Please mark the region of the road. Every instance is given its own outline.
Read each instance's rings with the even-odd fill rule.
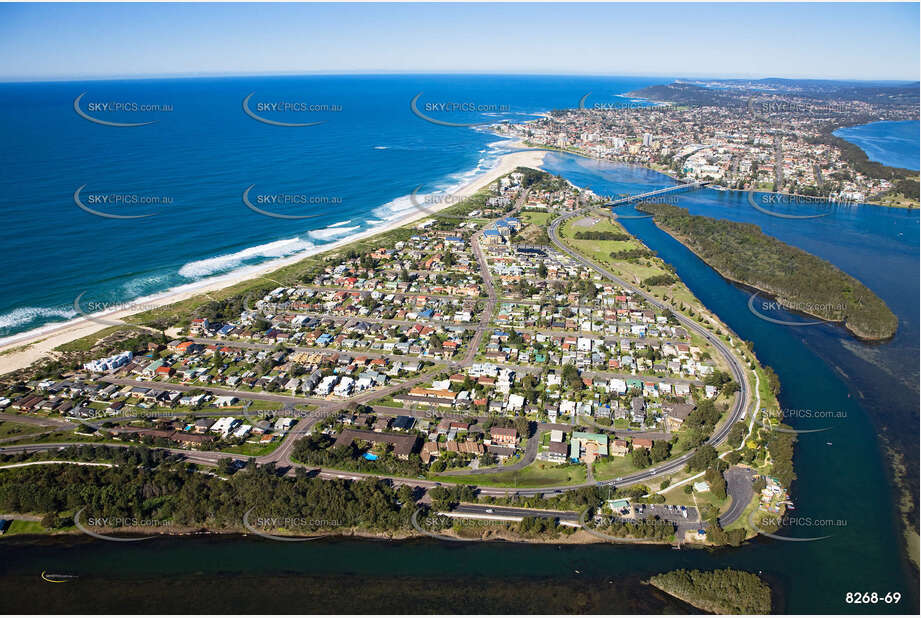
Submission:
[[[361,356],[369,358],[385,358],[391,360],[406,362],[411,361],[426,361],[438,364],[444,364],[448,362],[441,358],[421,356],[393,354],[372,351],[356,350],[342,350],[334,348],[301,346],[282,344],[287,350],[312,354],[338,354],[344,356]],[[279,343],[262,343],[253,341],[231,340],[195,337],[189,337],[188,340],[205,345],[214,345],[221,347],[239,348],[252,350],[271,351],[275,350]]]
[[[506,465],[499,467],[492,466],[484,468],[445,471],[439,474],[446,476],[454,476],[477,475],[496,473],[501,473],[520,470],[532,464],[536,458],[540,441],[540,430],[534,431],[534,427],[537,423],[529,423],[532,432],[528,437],[525,451],[520,460],[512,464]]]
[[[725,359],[735,380],[740,386],[728,418],[707,441],[714,446],[721,444],[726,438],[733,424],[743,418],[750,396],[750,388],[746,372],[727,345],[698,323],[683,315],[675,313],[678,320],[688,329],[707,339]],[[501,496],[525,496],[554,495],[566,490],[589,486],[623,486],[646,482],[657,477],[682,471],[692,452],[653,468],[611,480],[542,488],[499,488],[483,486],[477,487],[482,495]],[[429,378],[426,372],[399,384],[393,384],[381,390],[368,391],[348,400],[330,401],[257,393],[225,391],[235,396],[253,399],[269,397],[274,401],[317,404],[320,411],[327,411],[331,414],[354,403],[363,403],[392,394],[401,389],[413,386]],[[479,234],[475,234],[470,244],[479,264],[488,296],[487,308],[483,312],[474,336],[463,359],[450,365],[454,369],[471,365],[496,308],[497,296],[486,260],[479,243]],[[604,277],[642,297],[653,306],[671,311],[669,307],[650,294],[634,286],[569,249],[558,237],[561,223],[588,210],[582,209],[558,217],[549,225],[548,234],[556,248]],[[285,438],[281,445],[270,454],[255,458],[258,464],[272,463],[288,469],[288,474],[294,474],[294,465],[289,456],[297,439],[309,431],[322,419],[323,415],[317,414],[299,422]],[[428,481],[420,479],[364,474],[328,469],[318,469],[317,474],[322,478],[386,478],[394,483],[429,488],[441,485],[457,485],[453,483]],[[226,453],[177,449],[168,449],[198,463],[216,463],[217,459],[235,456]],[[2,447],[0,452],[31,452],[75,445],[80,443]],[[182,390],[176,384],[152,383],[154,387]],[[530,439],[528,445],[528,452],[533,446],[535,457],[538,439]],[[114,383],[133,383],[137,381],[111,378]],[[526,193],[520,199],[513,212],[517,211],[526,198]],[[204,387],[219,394],[225,390]],[[229,344],[216,339],[215,343]],[[531,455],[526,451],[525,460]],[[734,500],[734,504],[743,502]]]
[[[597,371],[586,369],[581,372],[581,375],[592,378],[599,378],[607,380],[614,378],[626,380],[638,379],[643,381],[662,382],[672,384],[684,384],[696,386],[703,386],[703,382],[698,380],[670,377],[661,377],[603,371]],[[520,373],[539,374],[547,370],[547,366],[524,365],[518,364],[499,363],[493,362],[498,367],[512,369]]]
[[[740,466],[734,466],[726,470],[724,476],[727,482],[727,493],[731,498],[730,508],[718,519],[720,526],[724,528],[734,522],[741,516],[753,497],[753,488],[752,479],[753,473],[750,469]]]
[[[750,388],[746,371],[727,345],[717,337],[713,336],[706,328],[682,314],[675,312],[671,308],[651,294],[629,283],[607,270],[568,248],[559,238],[559,228],[563,222],[583,213],[589,209],[582,209],[571,212],[556,219],[548,226],[548,235],[557,249],[565,253],[581,264],[596,271],[604,277],[622,287],[642,297],[650,304],[662,310],[672,311],[681,324],[691,331],[705,338],[725,359],[736,382],[740,387],[727,420],[714,433],[706,442],[715,447],[725,441],[733,424],[743,418],[749,401]],[[659,476],[680,471],[693,455],[693,451],[652,469],[617,478],[613,481],[604,481],[599,484],[629,485],[644,482]]]
[[[475,517],[520,521],[522,517],[537,517],[555,519],[574,523],[578,523],[580,514],[573,511],[559,511],[523,508],[487,505],[461,503],[449,512],[438,513],[449,516],[460,516],[465,515]]]

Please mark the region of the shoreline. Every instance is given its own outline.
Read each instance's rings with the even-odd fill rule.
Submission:
[[[636,167],[655,172],[663,175],[678,183],[689,183],[691,179],[681,179],[668,170],[656,169],[647,165],[613,160],[577,151],[525,142],[531,148],[538,148],[551,152],[572,155],[592,160]],[[754,188],[744,189],[731,188],[720,185],[707,185],[710,189],[730,192],[747,193],[751,192],[781,195],[793,197],[802,197],[816,200],[816,196],[780,191],[759,190]],[[883,208],[891,208],[912,211],[919,209],[919,204],[911,204],[905,205],[866,200],[852,205],[857,206],[873,206]],[[856,146],[866,153],[859,145],[835,135],[835,137]],[[887,164],[876,162],[883,166]],[[867,125],[853,125],[857,127]],[[827,202],[831,204],[836,204],[836,202]]]
[[[451,528],[438,532],[456,542],[469,543],[505,543],[517,545],[566,545],[585,546],[610,544],[610,542],[589,535],[581,529],[569,535],[559,534],[555,537],[523,536],[513,531],[505,530],[498,526],[494,529],[465,537]],[[274,535],[285,541],[294,542],[358,540],[376,542],[418,542],[430,538],[439,543],[447,542],[425,533],[421,533],[411,528],[406,530],[376,531],[365,529],[352,529],[348,532],[335,531],[320,531],[310,534],[279,533]],[[131,539],[136,535],[152,534],[158,539],[175,539],[184,537],[213,538],[249,537],[261,538],[265,536],[244,529],[233,529],[217,530],[199,526],[163,532],[155,528],[137,527],[101,528],[98,534],[121,535],[115,538]],[[92,537],[72,527],[63,530],[40,532],[16,533],[3,536],[0,540],[23,541],[53,539],[64,542],[85,537],[91,541]],[[673,547],[673,542],[638,538],[623,538],[620,544]],[[13,519],[35,521],[32,516],[16,515]],[[685,544],[689,548],[707,548],[704,544]],[[460,530],[471,530],[475,528],[462,528]]]
[[[661,223],[655,222],[658,227],[682,245],[721,277],[725,280],[744,289],[759,293],[769,298],[775,299],[785,304],[785,300],[776,293],[765,290],[727,275],[711,264],[695,251],[685,239]],[[869,344],[879,344],[887,342],[895,336],[895,332],[886,337],[869,337],[858,332],[848,325],[846,320],[842,321],[830,320],[822,316],[810,313],[799,309],[789,308],[785,306],[785,310],[792,313],[821,320],[828,324],[842,328],[855,339],[861,342]]]
[[[0,375],[22,369],[52,352],[59,346],[117,325],[93,320],[104,317],[108,321],[117,321],[134,314],[141,313],[232,286],[263,276],[312,256],[335,250],[361,240],[382,234],[426,218],[471,196],[498,178],[512,172],[517,167],[541,167],[546,151],[527,150],[520,152],[512,152],[499,157],[497,163],[451,193],[446,193],[441,203],[425,204],[425,211],[410,208],[408,213],[380,227],[372,228],[333,242],[309,249],[298,254],[239,269],[233,272],[168,289],[163,292],[133,300],[127,308],[110,310],[75,318],[63,323],[47,325],[0,339]],[[512,142],[510,146],[525,147],[522,142]],[[125,322],[124,327],[141,328]]]

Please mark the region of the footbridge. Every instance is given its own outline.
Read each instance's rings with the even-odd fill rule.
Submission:
[[[671,193],[693,191],[705,187],[708,183],[703,181],[693,182],[694,183],[681,184],[635,195],[629,195],[609,202],[604,206],[609,207],[613,207],[640,201],[647,201],[651,198]]]

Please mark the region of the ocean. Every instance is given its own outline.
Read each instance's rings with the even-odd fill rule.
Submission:
[[[818,255],[862,280],[886,301],[899,318],[899,331],[891,341],[869,345],[832,326],[785,327],[755,317],[748,308],[748,293],[727,282],[647,219],[624,220],[625,226],[671,264],[694,293],[736,331],[781,378],[780,402],[785,409],[837,413],[834,417],[791,418],[794,428],[829,430],[800,436],[796,449],[795,521],[784,533],[794,537],[829,535],[819,542],[787,542],[759,538],[738,549],[672,551],[665,547],[445,544],[428,540],[399,542],[341,539],[289,545],[235,537],[174,538],[128,545],[85,539],[3,539],[0,585],[8,607],[79,607],[87,611],[117,611],[142,591],[168,585],[178,596],[223,586],[233,607],[255,611],[265,601],[248,587],[236,594],[234,582],[250,582],[259,589],[284,591],[291,607],[319,611],[332,606],[310,590],[358,590],[372,577],[376,588],[400,592],[355,594],[355,600],[384,599],[374,606],[400,613],[439,607],[461,611],[462,592],[488,584],[494,608],[530,607],[536,598],[549,610],[682,612],[690,609],[653,593],[642,579],[675,568],[741,568],[767,576],[778,596],[776,610],[794,613],[918,613],[918,574],[904,556],[897,506],[900,497],[885,456],[888,445],[906,454],[909,482],[917,487],[918,467],[919,212],[868,206],[837,207],[830,216],[802,222],[770,217],[751,208],[744,193],[706,190],[678,194],[679,205],[699,214],[755,223],[769,234]],[[115,295],[148,294],[331,242],[396,215],[416,185],[433,192],[462,182],[503,150],[496,137],[465,128],[430,124],[412,114],[408,103],[420,90],[446,101],[455,88],[465,100],[518,102],[502,114],[519,117],[577,102],[585,92],[608,99],[655,80],[399,76],[384,78],[346,77],[20,85],[0,87],[3,101],[32,101],[37,108],[2,126],[11,136],[2,168],[4,189],[18,196],[5,214],[12,262],[3,271],[5,317],[23,306],[39,309],[65,305],[84,289]],[[366,111],[335,135],[326,134],[334,122],[299,128],[263,125],[239,111],[249,91],[279,92],[305,79],[301,92],[352,93],[354,105]],[[84,88],[114,98],[123,87],[141,101],[174,101],[176,115],[184,98],[169,93],[193,94],[197,120],[161,120],[163,136],[129,137],[158,125],[127,128],[96,126],[76,115],[71,104]],[[602,194],[633,193],[675,184],[652,170],[551,153],[543,168]],[[145,219],[115,220],[88,214],[73,204],[74,189],[92,181],[94,186],[155,191],[186,191],[183,205]],[[354,196],[316,219],[290,222],[256,214],[242,204],[241,192],[253,183],[281,191],[311,191]],[[903,601],[893,606],[847,604],[846,592],[901,592]],[[79,573],[83,582],[48,588],[37,576],[44,568]],[[52,315],[7,328],[20,330],[60,318]],[[145,606],[156,610],[159,595],[144,593]],[[78,153],[58,147],[60,143],[80,144]],[[442,590],[441,606],[427,594]],[[361,603],[336,608],[361,611]]]
[[[7,112],[0,121],[0,192],[4,202],[0,222],[6,233],[5,267],[0,272],[0,338],[74,318],[76,297],[83,311],[102,306],[142,305],[147,297],[278,258],[315,251],[324,245],[389,223],[414,207],[410,196],[445,192],[462,185],[491,166],[509,149],[508,142],[477,127],[436,125],[414,114],[410,105],[416,95],[419,113],[435,120],[461,124],[525,120],[550,109],[575,106],[590,91],[593,101],[616,102],[616,95],[658,82],[662,79],[623,78],[412,75],[224,78],[0,84],[0,103]],[[293,127],[268,124],[246,114],[243,102],[252,114],[271,122],[320,124]],[[99,124],[83,117],[79,112],[102,122],[148,124],[126,127]],[[89,212],[111,215],[141,218],[116,219]]]

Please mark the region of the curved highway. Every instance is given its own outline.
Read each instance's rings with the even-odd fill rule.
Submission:
[[[750,398],[750,388],[745,370],[726,344],[692,319],[673,311],[679,322],[711,343],[725,359],[740,388],[728,418],[706,442],[716,447],[725,441],[733,424],[742,419]],[[558,494],[571,489],[593,486],[623,486],[641,483],[666,474],[678,472],[693,455],[693,451],[652,468],[614,479],[603,481],[590,481],[574,485],[539,488],[503,488],[471,485],[484,495],[527,496]],[[672,311],[671,307],[567,247],[559,237],[559,226],[568,219],[585,213],[590,209],[581,209],[563,215],[552,221],[548,227],[548,234],[555,247],[581,264],[596,271],[604,277],[640,296],[659,309]],[[488,293],[488,305],[482,316],[464,359],[450,366],[457,367],[471,364],[494,311],[497,298],[485,258],[475,235],[472,247],[481,268]],[[289,468],[289,474],[293,474],[295,465],[289,457],[297,438],[310,430],[321,419],[319,414],[311,418],[302,419],[271,454],[255,458],[258,464],[270,463]],[[373,477],[387,479],[395,483],[429,488],[441,485],[470,484],[367,474],[331,469],[319,469],[315,471],[321,478],[353,478]],[[194,451],[170,448],[165,450],[184,455],[189,461],[215,465],[218,459],[242,456],[213,451]],[[98,446],[106,443],[75,443],[20,445],[0,448],[0,453],[33,452],[86,444]],[[331,413],[354,402],[360,403],[382,396],[381,390],[341,402],[341,406],[330,405],[320,406]],[[423,374],[414,378],[385,389],[388,393],[421,382],[428,376]],[[531,442],[537,443],[533,436]]]

